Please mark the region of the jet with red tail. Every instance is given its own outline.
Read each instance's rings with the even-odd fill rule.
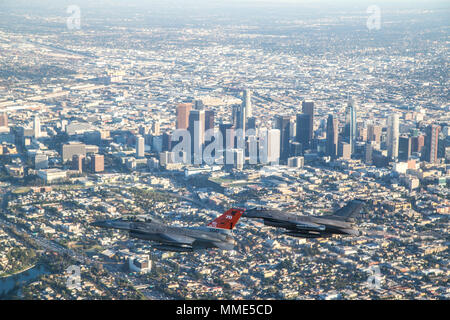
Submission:
[[[93,226],[103,228],[124,230],[129,232],[130,237],[155,242],[154,248],[166,251],[189,252],[202,249],[217,248],[224,250],[233,250],[236,243],[231,232],[238,222],[244,211],[245,210],[232,208],[228,210],[223,214],[204,227],[179,227],[166,225],[159,221],[147,216],[139,216],[123,217],[118,219],[99,221],[92,223]]]

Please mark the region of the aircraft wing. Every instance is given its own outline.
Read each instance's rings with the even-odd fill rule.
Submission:
[[[178,234],[170,233],[163,233],[160,235],[163,240],[164,238],[164,242],[167,243],[175,244],[190,245],[195,241],[195,239],[190,237]]]
[[[233,250],[235,246],[231,243],[225,242],[216,241],[218,242],[211,242],[218,248],[224,250]]]
[[[331,217],[337,218],[342,220],[346,220],[346,221],[354,216],[359,213],[365,202],[361,200],[355,200],[357,199],[350,201],[348,204],[334,212],[332,216]]]

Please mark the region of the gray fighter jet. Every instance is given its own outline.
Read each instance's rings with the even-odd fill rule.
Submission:
[[[352,217],[359,213],[365,202],[361,200],[352,200],[346,205],[335,212],[331,215],[327,216],[303,216],[278,210],[252,208],[245,210],[243,217],[253,219],[263,219],[265,225],[270,226],[283,228],[288,230],[284,234],[295,237],[310,238],[324,238],[332,236],[333,234],[352,235],[359,235],[359,231],[353,228],[351,221]]]
[[[156,242],[160,243],[152,247],[157,249],[167,251],[190,252],[201,249],[216,248],[224,250],[233,250],[235,246],[235,241],[232,236],[231,231],[237,223],[243,212],[241,209],[230,209],[210,223],[205,227],[182,227],[168,226],[153,218],[140,216],[126,217],[111,220],[99,221],[90,224],[97,227],[125,230],[129,232],[130,237]]]

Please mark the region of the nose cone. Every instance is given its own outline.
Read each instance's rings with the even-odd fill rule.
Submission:
[[[90,224],[91,226],[103,228],[107,228],[111,227],[111,225],[108,220],[104,220],[106,221],[97,221]]]

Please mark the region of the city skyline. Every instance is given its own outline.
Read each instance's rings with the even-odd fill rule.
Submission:
[[[274,316],[280,309],[273,300],[448,300],[448,260],[450,157],[450,111],[448,85],[448,37],[450,8],[447,2],[276,1],[46,1],[32,2],[5,0],[0,7],[0,299],[51,300],[135,300],[182,300],[183,307],[193,300],[227,300],[232,307],[240,300],[252,300],[273,307]]]

